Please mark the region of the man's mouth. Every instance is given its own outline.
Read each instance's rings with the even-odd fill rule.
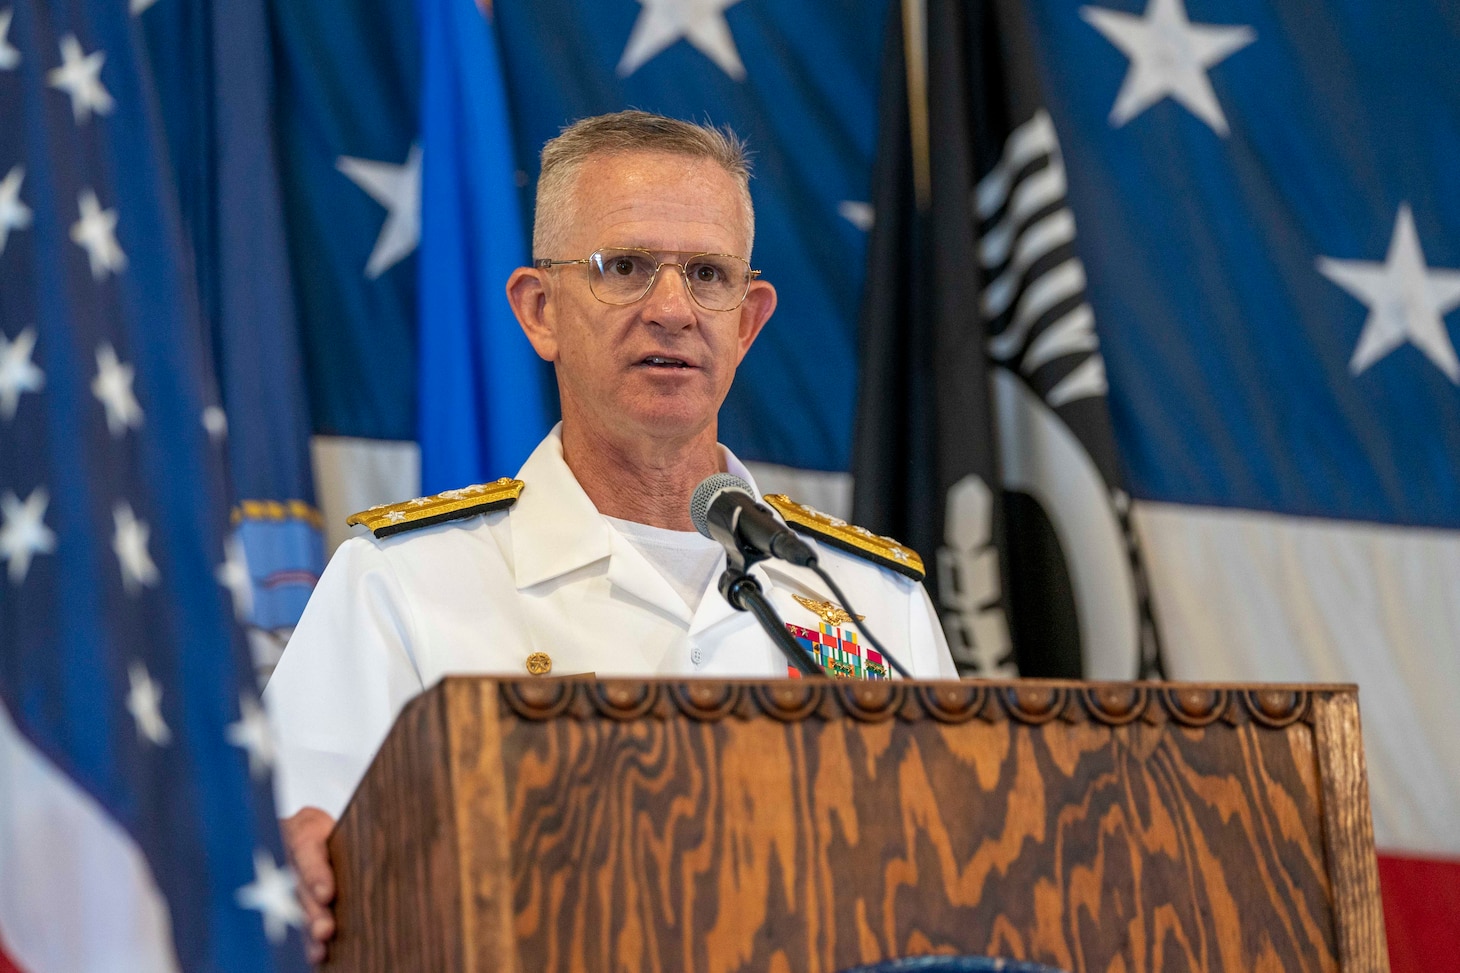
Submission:
[[[639,365],[657,368],[685,369],[695,367],[682,359],[668,356],[650,355],[640,360]]]

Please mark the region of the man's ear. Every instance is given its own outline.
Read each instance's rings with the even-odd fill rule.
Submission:
[[[752,282],[746,297],[739,310],[740,315],[738,334],[739,352],[737,363],[742,360],[774,311],[777,304],[777,294],[774,287],[769,282],[757,279]]]
[[[545,361],[555,362],[558,352],[558,345],[550,314],[547,308],[548,301],[547,282],[544,278],[544,272],[533,268],[521,267],[513,272],[506,285],[506,296],[519,324],[538,355]]]

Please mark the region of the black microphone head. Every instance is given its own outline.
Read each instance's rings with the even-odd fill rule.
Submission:
[[[749,483],[737,476],[727,473],[716,473],[704,479],[694,490],[690,502],[690,514],[692,522],[698,532],[707,537],[711,537],[708,520],[709,508],[717,496],[725,490],[734,490],[742,492],[754,500],[755,494]]]

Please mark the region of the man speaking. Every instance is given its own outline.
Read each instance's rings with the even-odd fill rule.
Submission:
[[[731,607],[715,586],[726,565],[725,547],[694,530],[689,507],[697,484],[726,472],[755,487],[745,467],[717,439],[717,416],[738,366],[776,307],[776,291],[750,267],[754,225],[745,148],[727,132],[635,111],[581,120],[544,146],[537,192],[531,267],[516,270],[506,284],[507,297],[533,349],[555,367],[563,417],[513,478],[367,511],[352,518],[372,531],[345,543],[331,560],[265,692],[280,735],[280,807],[317,958],[334,928],[328,907],[334,887],[324,841],[403,704],[447,674],[769,677],[789,674],[787,657],[750,614]],[[936,616],[921,583],[921,561],[894,542],[779,499],[769,501],[807,543],[893,657],[922,679],[957,677]],[[771,559],[750,570],[791,634],[834,676],[889,678],[888,660],[855,637],[823,637],[839,617],[828,585],[806,568]]]

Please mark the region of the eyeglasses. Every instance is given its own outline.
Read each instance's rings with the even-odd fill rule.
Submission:
[[[745,259],[731,254],[665,251],[681,258],[677,261],[658,261],[651,252],[636,248],[603,248],[585,258],[573,260],[536,259],[534,268],[545,270],[555,266],[587,264],[590,290],[600,302],[617,306],[631,305],[642,299],[652,288],[662,267],[671,266],[678,269],[693,300],[704,309],[712,311],[728,311],[739,307],[747,295],[750,282],[760,275],[760,271],[752,270]]]

